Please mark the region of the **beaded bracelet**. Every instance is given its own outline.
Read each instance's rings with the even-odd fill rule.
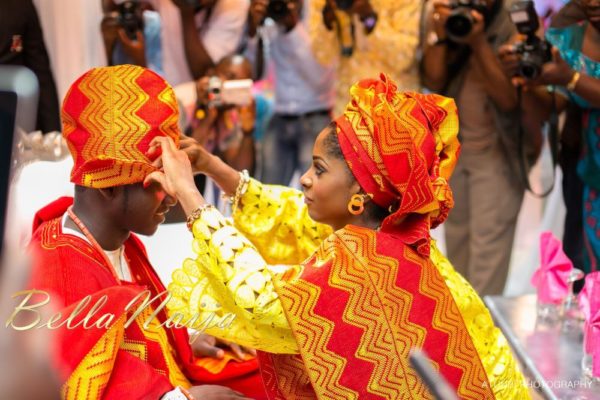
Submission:
[[[190,232],[192,232],[194,222],[201,217],[201,214],[206,210],[215,207],[211,204],[206,203],[200,206],[193,210],[187,218],[186,223],[187,227]]]
[[[240,178],[238,185],[233,196],[228,196],[224,194],[222,196],[223,199],[227,201],[231,204],[232,212],[232,216],[237,209],[240,200],[243,195],[246,191],[249,183],[250,182],[250,178],[249,174],[247,170],[242,170],[244,171],[239,172]]]

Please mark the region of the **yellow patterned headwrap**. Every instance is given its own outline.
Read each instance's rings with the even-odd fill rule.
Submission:
[[[146,154],[152,139],[157,136],[164,136],[172,138],[178,146],[180,133],[178,125],[178,106],[173,89],[166,81],[155,73],[145,68],[131,65],[94,68],[84,74],[72,84],[63,102],[62,111],[63,134],[74,160],[74,166],[71,173],[71,183],[92,188],[104,188],[141,182],[150,173],[156,170],[152,165],[152,160]]]
[[[373,195],[373,201],[380,206],[391,210],[391,214],[383,221],[382,230],[392,232],[408,244],[414,246],[421,254],[429,254],[429,230],[444,221],[453,205],[452,195],[448,182],[456,164],[459,151],[457,109],[453,100],[439,95],[408,92],[398,92],[396,84],[382,73],[379,79],[364,79],[352,86],[350,90],[351,99],[343,115],[336,120],[338,137],[343,154],[353,174],[365,192]]]

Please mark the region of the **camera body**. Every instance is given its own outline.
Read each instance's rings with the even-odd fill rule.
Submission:
[[[345,10],[344,11],[348,10],[353,6],[354,2],[354,0],[335,0],[336,7],[341,10]]]
[[[267,11],[266,16],[274,20],[274,21],[278,21],[282,19],[287,16],[289,12],[288,7],[288,3],[293,0],[270,0],[267,7]]]
[[[458,41],[467,36],[471,31],[475,22],[473,16],[471,15],[471,11],[476,11],[485,16],[488,12],[488,6],[485,0],[453,0],[450,4],[451,11],[446,22],[445,27],[446,32],[449,38],[453,40]]]
[[[208,103],[209,107],[213,107],[242,106],[249,105],[253,100],[252,91],[253,82],[251,79],[231,80],[222,80],[217,76],[213,76],[209,78],[208,87]]]
[[[119,25],[123,28],[128,38],[132,40],[137,40],[137,32],[138,30],[143,32],[144,24],[141,6],[139,2],[134,0],[127,0],[118,5],[118,17],[117,17]]]
[[[536,34],[539,27],[539,21],[533,1],[527,0],[524,0],[514,3],[510,10],[510,16],[519,33],[526,36],[526,39],[514,45],[514,52],[521,55],[517,74],[522,77],[528,79],[534,79],[538,77],[544,64],[552,60],[551,45],[545,40],[539,38]]]

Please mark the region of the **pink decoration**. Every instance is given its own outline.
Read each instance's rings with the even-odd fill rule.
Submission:
[[[540,237],[540,257],[541,263],[539,267],[535,272],[531,279],[532,285],[536,287],[538,292],[538,302],[545,304],[560,304],[568,294],[568,279],[573,267],[572,263],[562,250],[562,243],[550,232],[543,232]]]

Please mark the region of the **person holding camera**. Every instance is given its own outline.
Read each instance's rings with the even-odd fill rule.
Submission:
[[[347,88],[362,77],[374,75],[384,72],[393,77],[403,90],[419,90],[420,86],[416,57],[419,34],[419,20],[422,2],[411,0],[311,0],[309,16],[309,33],[316,58],[324,65],[334,64],[338,66],[336,71],[337,77],[335,113],[341,113],[346,105]]]
[[[542,66],[539,76],[534,80],[515,82],[524,85],[524,101],[532,110],[536,111],[540,120],[547,120],[551,113],[560,113],[571,104],[576,106],[582,112],[578,120],[570,119],[575,123],[569,126],[580,128],[582,142],[581,153],[578,154],[577,173],[583,184],[583,198],[581,203],[583,231],[583,269],[588,272],[597,270],[600,257],[600,95],[600,2],[593,0],[581,0],[576,2],[583,13],[584,19],[575,23],[561,27],[550,27],[546,33],[546,38],[552,46],[552,60]],[[509,68],[522,62],[522,56],[504,48],[503,52],[505,65]],[[579,132],[566,131],[565,135],[576,136]]]
[[[250,94],[251,87],[244,88],[235,99],[228,99],[224,88],[227,82],[251,83],[252,67],[249,61],[241,55],[234,55],[222,59],[214,70],[197,82],[197,103],[193,121],[188,129],[188,134],[207,150],[221,158],[229,165],[239,170],[247,170],[252,174],[254,170],[256,161],[255,156],[254,132],[256,123],[256,105],[254,97]],[[200,191],[204,190],[206,177],[202,175],[196,175],[195,180]]]
[[[450,182],[454,193],[455,206],[448,219],[445,229],[448,256],[459,271],[481,295],[502,294],[507,278],[517,219],[524,194],[524,185],[519,179],[517,137],[520,122],[517,117],[517,92],[504,72],[497,54],[498,49],[515,34],[516,30],[506,11],[512,2],[499,0],[442,0],[433,2],[426,15],[426,31],[422,63],[422,76],[424,84],[430,89],[456,99],[460,117],[460,134],[462,153],[457,168]],[[528,155],[534,160],[536,150],[528,147]]]
[[[149,4],[134,0],[103,0],[102,5],[105,15],[101,23],[101,29],[107,60],[109,66],[116,65],[129,64],[147,67],[160,75],[164,74],[162,66],[162,49],[160,35],[161,19],[156,11],[149,9]]]
[[[199,79],[222,58],[235,52],[240,43],[244,30],[248,8],[248,0],[149,0],[151,5],[157,10],[161,18],[161,36],[165,77],[170,84],[174,85]]]
[[[266,49],[275,71],[275,83],[274,114],[265,133],[263,145],[263,166],[262,177],[265,182],[286,185],[290,183],[295,171],[305,171],[312,162],[312,149],[314,141],[319,132],[329,123],[331,110],[334,104],[335,66],[322,64],[317,61],[313,52],[307,29],[307,17],[306,12],[308,4],[300,0],[251,0],[248,20],[248,34],[250,38],[248,42],[247,55],[258,66],[265,65],[263,49]]]

